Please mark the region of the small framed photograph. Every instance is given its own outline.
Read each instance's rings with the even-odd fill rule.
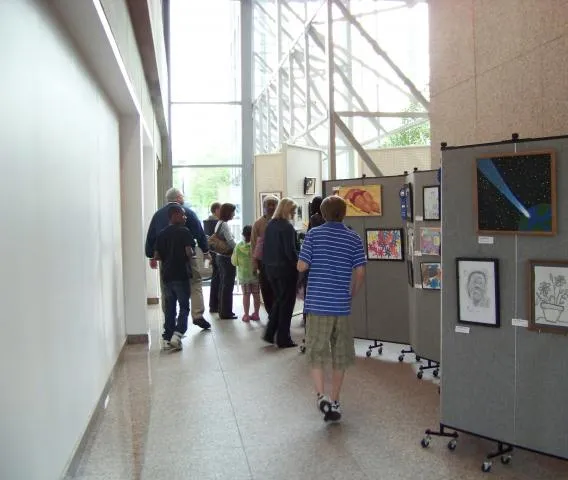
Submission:
[[[412,188],[412,184],[403,184],[403,193],[405,208],[405,219],[410,222],[414,221],[413,220],[413,201]]]
[[[458,309],[459,315],[458,322],[493,327],[500,327],[499,273],[498,268],[498,260],[491,258],[456,258],[458,294]]]
[[[281,200],[282,196],[282,192],[262,192],[258,195],[260,195],[260,201],[259,205],[260,215],[261,217],[264,213],[263,210],[263,205],[265,198],[270,197],[275,197],[277,200]]]
[[[436,256],[440,256],[441,252],[441,228],[424,227],[420,229],[420,250],[423,255]]]
[[[304,194],[307,195],[315,195],[316,185],[316,178],[310,177],[305,177],[304,180]]]
[[[421,274],[421,278],[422,288],[428,290],[441,290],[442,279],[441,264],[438,262],[422,262],[420,265]]]
[[[408,228],[407,226],[407,249],[408,257],[411,259],[415,258],[414,257],[414,228],[409,226]]]
[[[412,260],[407,260],[407,271],[408,283],[410,287],[414,287],[414,279],[413,264]]]
[[[530,313],[529,330],[563,334],[568,335],[568,261],[546,261],[530,260]]]
[[[404,261],[403,241],[402,239],[403,233],[402,229],[366,229],[366,240],[367,260],[383,260]]]
[[[434,186],[423,186],[423,210],[424,208],[423,217],[424,221],[439,221],[441,217],[440,214],[440,188],[439,184]]]

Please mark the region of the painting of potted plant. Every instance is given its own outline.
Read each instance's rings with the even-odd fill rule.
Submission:
[[[532,290],[531,307],[531,326],[533,329],[568,332],[568,314],[567,310],[568,300],[568,262],[543,262],[531,261],[531,286]]]

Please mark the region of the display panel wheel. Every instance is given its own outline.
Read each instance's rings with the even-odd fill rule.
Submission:
[[[419,371],[418,373],[417,371],[417,377],[418,379],[422,379],[423,377],[423,371]]]
[[[438,378],[439,374],[439,369],[438,371],[437,369],[433,371],[433,376],[436,378]]]
[[[383,348],[381,347],[379,347],[378,351],[378,355],[382,355],[383,351]]]
[[[421,357],[417,355],[414,357],[416,358],[416,362],[420,362],[421,361]]]
[[[447,446],[450,451],[454,451],[457,447],[457,440],[455,439],[453,439],[449,441]]]
[[[366,353],[366,357],[371,357],[372,352],[371,350],[367,350]]]
[[[484,461],[481,468],[484,473],[486,473],[490,472],[492,466],[492,462],[490,461]]]
[[[300,348],[300,353],[304,354],[306,350],[306,349],[305,345],[301,345]]]
[[[404,358],[404,356],[402,353],[400,356],[399,354],[398,360],[399,362],[403,362]]]
[[[509,465],[510,464],[512,460],[512,456],[510,455],[503,455],[502,457],[501,455],[501,460],[502,464],[507,465]]]
[[[430,436],[426,436],[421,440],[421,444],[422,448],[428,448],[430,444],[431,437]]]

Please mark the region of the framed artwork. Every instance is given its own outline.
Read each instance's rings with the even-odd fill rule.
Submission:
[[[282,192],[262,192],[258,195],[260,195],[260,205],[259,203],[260,216],[262,216],[264,212],[263,211],[263,207],[264,199],[271,196],[277,198],[279,201],[282,197]]]
[[[310,177],[305,177],[304,180],[304,195],[315,195],[316,185],[316,178]]]
[[[346,216],[382,216],[382,205],[381,196],[382,190],[381,185],[367,185],[363,186],[339,187],[337,191],[337,195],[344,199],[347,205],[347,211]]]
[[[423,189],[423,219],[426,221],[439,221],[441,217],[440,212],[440,188],[439,184],[434,186],[424,186]]]
[[[414,258],[414,228],[412,227],[407,227],[407,248],[408,256],[411,260],[412,259]]]
[[[420,265],[421,274],[421,278],[422,288],[429,290],[440,290],[441,288],[442,277],[441,274],[441,264],[438,262],[422,262]]]
[[[554,333],[568,334],[568,261],[546,261],[530,260],[530,312],[529,329]]]
[[[402,195],[401,195],[404,199],[405,206],[404,210],[405,214],[405,220],[412,222],[413,220],[413,208],[412,184],[404,184],[403,186]]]
[[[555,235],[557,230],[555,151],[540,151],[482,157],[475,159],[475,174],[474,199],[477,233],[540,235]]]
[[[403,261],[404,259],[403,243],[402,238],[403,233],[402,229],[366,229],[366,247],[368,260],[384,260]]]
[[[412,260],[407,260],[407,273],[409,286],[414,287],[414,279],[413,264]]]
[[[499,287],[498,260],[491,258],[456,258],[458,294],[458,322],[494,327],[500,327],[500,310]]]
[[[423,255],[439,256],[441,253],[441,229],[439,228],[424,227],[420,229],[420,250]]]

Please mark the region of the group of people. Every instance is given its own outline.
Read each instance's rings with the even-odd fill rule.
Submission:
[[[243,240],[237,243],[228,224],[235,214],[235,205],[214,203],[211,207],[211,216],[204,221],[205,231],[192,210],[184,206],[182,193],[173,187],[166,194],[167,204],[154,215],[146,238],[146,253],[153,269],[160,265],[165,320],[163,336],[164,348],[180,350],[187,327],[191,299],[192,322],[205,330],[211,326],[203,317],[204,307],[200,275],[197,265],[195,249],[198,244],[206,259],[213,262],[209,307],[211,313],[218,313],[220,319],[237,319],[233,309],[233,291],[237,272],[243,295],[244,322],[260,321],[261,294],[269,318],[262,339],[283,349],[296,346],[290,335],[290,325],[299,284],[305,289],[304,316],[306,320],[306,350],[316,391],[316,404],[326,421],[337,421],[342,417],[339,397],[345,371],[355,358],[354,342],[349,318],[352,298],[360,289],[364,279],[366,259],[361,237],[342,223],[346,213],[346,202],[338,196],[314,198],[307,235],[300,249],[293,222],[298,206],[290,199],[264,198],[263,215],[251,226],[245,226],[242,232]],[[326,394],[324,379],[324,365],[330,358],[333,370],[331,390]],[[180,312],[176,319],[177,303]]]

